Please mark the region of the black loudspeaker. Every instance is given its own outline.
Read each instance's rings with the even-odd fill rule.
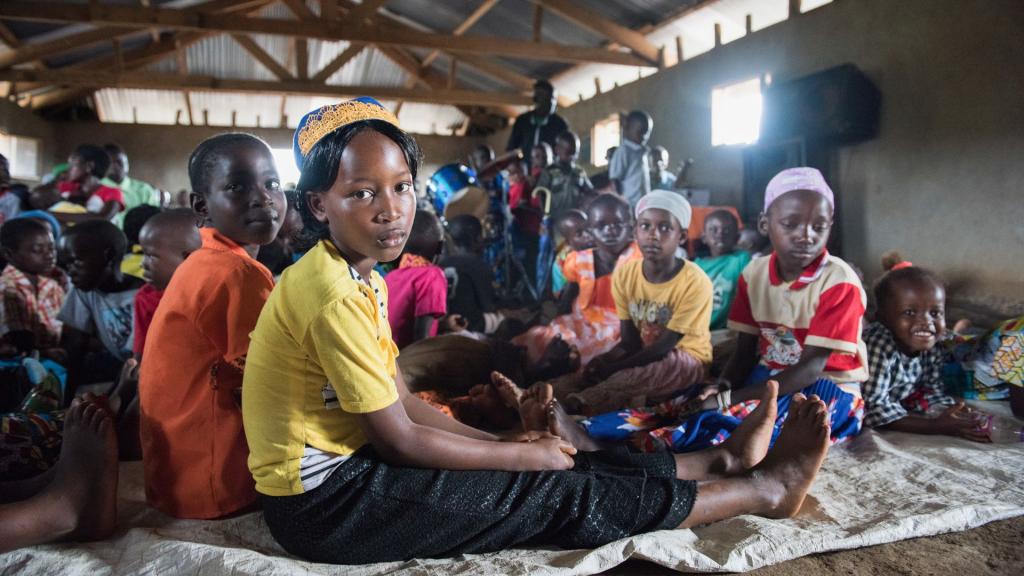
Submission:
[[[774,143],[800,137],[808,141],[825,141],[838,144],[859,142],[877,136],[881,96],[876,86],[853,64],[846,64],[794,80],[770,85],[765,91],[760,143]]]

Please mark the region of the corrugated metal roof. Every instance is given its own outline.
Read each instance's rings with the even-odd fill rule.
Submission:
[[[714,23],[722,25],[722,42],[731,41],[745,34],[745,16],[751,13],[755,30],[787,18],[789,0],[718,0],[675,19],[669,17],[697,4],[701,0],[574,0],[590,12],[634,29],[649,30],[647,37],[654,45],[664,47],[668,65],[675,63],[675,37],[683,38],[686,59],[714,48]],[[229,126],[233,110],[236,126],[278,126],[283,114],[292,127],[304,112],[332,99],[319,97],[191,92],[187,98],[174,91],[106,89],[96,93],[95,105],[102,120],[112,122],[172,123],[176,117],[185,123],[190,102],[195,123],[202,123],[205,109],[210,124]],[[596,92],[594,78],[599,76],[604,90],[655,72],[654,68],[587,64],[578,66],[567,63],[494,58],[495,62],[530,78],[551,78],[563,95],[588,98]],[[228,79],[276,80],[276,76],[227,35],[214,35],[189,46],[185,54],[190,73]],[[389,0],[380,12],[421,30],[445,33],[457,28],[480,4],[480,0]],[[326,81],[331,86],[408,86],[409,74],[375,48],[365,48]],[[528,0],[501,0],[466,32],[472,35],[532,40],[533,3]],[[407,103],[401,110],[402,123],[411,131],[423,133],[446,132],[464,122],[466,116],[454,106]],[[606,38],[546,11],[543,18],[542,41],[593,47],[607,44]],[[91,29],[86,25],[63,26],[19,21],[4,21],[22,43],[33,44]],[[284,67],[295,70],[294,39],[253,33],[253,40]],[[509,91],[509,85],[464,64],[456,67],[459,87],[488,91]],[[308,40],[310,75],[319,70],[348,48],[348,42]],[[113,53],[110,43],[90,46],[46,60],[52,68]],[[295,20],[291,10],[278,1],[259,10],[260,17]],[[121,41],[122,50],[126,52],[153,42],[149,34],[143,31]],[[148,71],[168,73],[178,72],[173,56],[149,66]],[[200,4],[205,0],[154,0],[152,4],[168,7],[182,7]],[[430,65],[440,75],[448,74],[449,58],[443,54]],[[831,0],[804,0],[807,10]],[[106,3],[133,5],[139,0],[101,0]],[[319,1],[305,0],[312,13],[319,13]],[[420,60],[430,50],[410,49]]]

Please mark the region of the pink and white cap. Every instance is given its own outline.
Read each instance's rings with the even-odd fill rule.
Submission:
[[[834,211],[835,205],[833,192],[828,185],[819,170],[809,167],[798,167],[784,170],[772,178],[766,188],[763,212],[766,213],[773,202],[785,193],[796,190],[807,190],[815,192],[823,196]]]

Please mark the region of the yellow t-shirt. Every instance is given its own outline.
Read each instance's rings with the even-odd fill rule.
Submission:
[[[645,279],[642,270],[643,260],[635,260],[618,266],[613,273],[612,290],[616,305],[616,313],[620,320],[631,320],[640,332],[645,346],[656,340],[666,329],[683,334],[676,347],[709,364],[712,358],[712,349],[709,326],[713,303],[713,286],[706,274],[694,262],[686,261],[682,269],[669,281],[658,284],[652,283]]]
[[[353,414],[377,411],[397,402],[398,394],[394,379],[397,353],[387,319],[387,295],[385,281],[374,271],[367,285],[340,255],[332,243],[323,240],[284,273],[266,303],[251,337],[244,375],[242,402],[244,425],[250,452],[248,464],[260,493],[273,496],[303,494],[302,461],[312,451],[338,459],[346,457],[368,442]]]

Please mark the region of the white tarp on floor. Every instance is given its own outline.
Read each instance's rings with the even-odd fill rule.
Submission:
[[[697,529],[656,532],[618,541],[594,550],[516,550],[444,560],[424,560],[353,567],[312,564],[287,557],[269,534],[259,513],[213,522],[173,520],[143,505],[140,464],[122,464],[120,529],[113,539],[94,544],[41,546],[0,555],[0,573],[19,573],[99,576],[106,574],[345,574],[352,575],[401,574],[593,574],[635,557],[684,572],[744,571],[814,553],[865,546],[968,529],[992,521],[1024,515],[1024,445],[981,445],[958,439],[868,432],[850,443],[832,450],[798,518],[780,521],[744,516]],[[1006,404],[979,403],[979,407],[1007,415]]]

